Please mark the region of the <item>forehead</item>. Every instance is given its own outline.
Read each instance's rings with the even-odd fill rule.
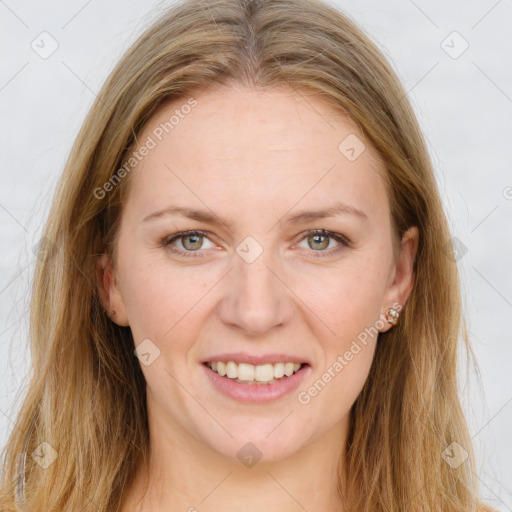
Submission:
[[[353,121],[340,110],[336,110],[316,96],[285,87],[257,90],[218,86],[168,103],[149,119],[139,137],[139,145],[153,146],[136,166],[131,177],[130,203],[142,213],[172,204],[209,204],[226,212],[238,205],[235,215],[240,215],[240,207],[266,208],[277,215],[297,205],[298,209],[342,201],[364,210],[370,215],[381,215],[388,211],[383,176],[385,171],[377,153],[367,142]]]

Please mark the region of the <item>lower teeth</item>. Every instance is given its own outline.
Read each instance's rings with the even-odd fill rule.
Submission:
[[[264,385],[271,384],[276,382],[278,381],[274,379],[270,381],[261,382],[259,381],[244,381],[237,378],[238,379],[231,379],[229,380],[233,380],[238,383],[252,385]]]

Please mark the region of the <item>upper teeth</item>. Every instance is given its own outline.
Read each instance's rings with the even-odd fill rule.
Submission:
[[[281,362],[273,364],[254,365],[245,363],[237,363],[232,361],[224,362],[212,362],[208,363],[211,369],[222,376],[243,381],[269,382],[281,378],[285,375],[290,376],[301,368],[301,364],[292,362],[286,363]]]

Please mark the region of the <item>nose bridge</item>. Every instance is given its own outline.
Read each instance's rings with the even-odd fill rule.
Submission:
[[[234,266],[227,295],[228,299],[226,304],[221,309],[221,318],[224,322],[236,325],[246,331],[255,334],[261,334],[276,326],[284,323],[291,317],[292,307],[288,294],[288,290],[276,275],[276,269],[281,268],[276,259],[270,243],[270,238],[267,238],[268,243],[249,235],[236,248],[237,253],[234,257]]]
[[[274,258],[272,253],[272,249],[268,246],[258,254],[254,255],[255,248],[251,247],[246,255],[240,255],[242,249],[236,250],[239,256],[235,261],[235,266],[236,278],[239,284],[239,292],[250,298],[257,300],[267,298],[267,303],[269,299],[274,299],[279,292],[275,284],[276,278],[270,269],[275,266]],[[245,259],[247,255],[250,259]]]

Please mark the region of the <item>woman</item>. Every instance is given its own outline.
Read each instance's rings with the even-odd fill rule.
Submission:
[[[173,7],[133,45],[107,80],[77,139],[58,188],[45,231],[45,248],[36,268],[31,323],[34,376],[6,449],[0,496],[0,510],[128,511],[189,510],[476,511],[492,510],[478,500],[471,441],[459,400],[456,377],[457,341],[461,325],[457,267],[445,252],[450,236],[427,150],[404,90],[378,50],[349,19],[320,1],[189,0]]]

